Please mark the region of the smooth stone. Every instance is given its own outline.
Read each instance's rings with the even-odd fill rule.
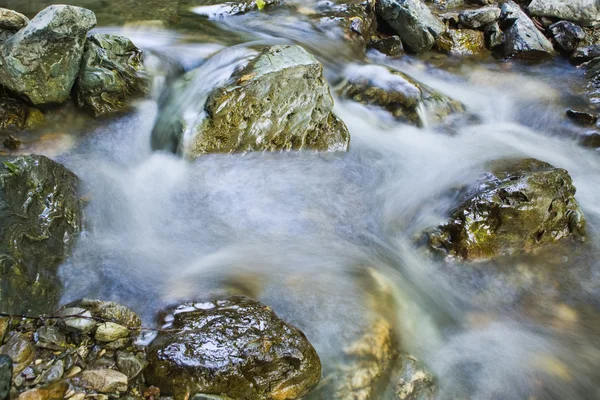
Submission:
[[[476,29],[482,28],[486,26],[494,23],[498,21],[500,17],[501,11],[499,7],[495,6],[491,6],[489,7],[485,7],[474,10],[464,10],[459,13],[458,19],[461,25],[467,28]]]
[[[4,8],[0,8],[0,29],[12,31],[17,31],[27,26],[30,21],[26,16],[22,14],[15,11]]]
[[[571,22],[565,21],[560,21],[549,26],[549,30],[560,52],[567,56],[572,54],[577,49],[579,45],[586,37],[585,31],[579,26]]]
[[[93,370],[85,370],[79,377],[79,382],[84,387],[102,393],[122,393],[127,391],[128,379],[126,375],[118,371],[110,369],[97,369]]]
[[[129,337],[130,333],[130,329],[124,326],[117,324],[113,322],[106,322],[98,325],[94,336],[97,341],[102,342],[111,342],[116,340],[125,338]]]
[[[66,393],[68,389],[68,385],[65,381],[60,381],[41,388],[36,388],[26,391],[22,393],[18,396],[18,400],[63,400]]]
[[[577,123],[583,125],[595,125],[598,120],[598,115],[586,112],[569,109],[566,112],[567,117]]]
[[[578,22],[582,22],[591,23],[600,20],[600,3],[596,0],[532,0],[528,7],[529,13],[534,16],[543,17],[549,17]]]
[[[0,83],[14,92],[26,98],[34,105],[42,105],[56,103],[62,103],[68,99],[79,70],[86,38],[86,33],[96,25],[96,19],[94,13],[89,10],[78,7],[63,5],[55,5],[42,10],[30,23],[5,42],[0,49]]]
[[[94,320],[91,312],[83,308],[73,307],[68,308],[64,308],[59,311],[58,315],[66,318],[60,319],[68,331],[82,334],[86,334],[92,331],[96,326],[96,321]],[[79,315],[82,318],[78,318]]]

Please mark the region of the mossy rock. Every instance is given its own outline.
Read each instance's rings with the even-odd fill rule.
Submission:
[[[42,112],[36,108],[30,106],[21,100],[6,94],[2,93],[0,88],[0,132],[7,131],[18,131],[32,128],[38,125],[44,120],[44,116]]]
[[[585,235],[585,221],[581,210],[574,196],[576,190],[567,171],[533,159],[499,161],[490,166],[490,173],[452,214],[447,222],[428,233],[430,246],[446,254],[466,260],[490,259],[502,255],[534,251],[544,246],[568,239],[583,239]]]
[[[2,220],[0,227],[0,281],[0,310],[4,312],[20,313],[25,312],[48,312],[54,309],[60,293],[60,284],[56,273],[59,265],[69,253],[76,238],[82,227],[82,203],[77,194],[79,180],[74,174],[63,166],[43,156],[31,155],[15,157],[0,157],[0,213]]]
[[[269,307],[243,296],[234,296],[224,299],[201,303],[184,304],[172,316],[173,320],[168,329],[160,332],[149,348],[146,375],[149,383],[160,388],[162,394],[172,394],[176,400],[191,398],[196,394],[215,395],[237,399],[258,400],[277,399],[282,400],[299,398],[310,392],[321,379],[321,363],[315,350],[299,329],[279,319]]]
[[[481,31],[470,29],[449,29],[438,36],[435,45],[437,49],[445,53],[456,56],[469,56],[486,57],[489,53],[485,44],[485,34]]]

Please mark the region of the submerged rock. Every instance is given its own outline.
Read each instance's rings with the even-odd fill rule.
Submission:
[[[388,56],[395,57],[403,54],[404,52],[402,42],[399,36],[394,35],[388,37],[372,39],[368,45],[369,48],[374,49]]]
[[[88,108],[97,116],[121,110],[127,107],[127,103],[130,98],[146,94],[148,87],[148,83],[143,62],[142,52],[127,37],[105,34],[97,34],[89,37],[86,43],[81,70],[78,77],[75,89],[76,99],[79,106]]]
[[[0,213],[2,220],[0,227],[0,251],[3,255],[0,264],[2,268],[0,291],[0,308],[5,312],[19,313],[33,310],[43,312],[52,310],[58,299],[60,284],[56,275],[58,265],[69,253],[75,239],[82,227],[82,203],[77,194],[79,180],[74,174],[63,166],[43,156],[32,155],[15,157],[0,157],[0,175],[2,182],[0,190]]]
[[[346,125],[332,113],[333,102],[327,82],[323,75],[323,67],[314,57],[299,46],[279,45],[266,48],[243,69],[234,73],[226,84],[213,89],[202,109],[186,109],[185,105],[179,105],[183,90],[193,82],[198,71],[191,71],[174,86],[161,108],[170,112],[162,112],[153,131],[153,148],[183,152],[187,156],[195,157],[209,153],[229,153],[255,151],[284,151],[295,150],[344,151],[348,149],[350,137]],[[184,137],[190,142],[184,147]]]
[[[576,49],[569,59],[571,63],[575,65],[579,65],[592,60],[596,58],[600,57],[600,44],[596,44]]]
[[[445,28],[441,21],[437,18],[421,0],[377,0],[376,5],[376,11],[379,17],[387,23],[402,40],[408,49],[417,53],[429,50],[432,48],[438,35],[444,32]]]
[[[170,328],[180,331],[162,331],[150,346],[148,356],[149,365],[146,371],[148,382],[160,388],[162,394],[173,394],[176,400],[186,399],[198,394],[217,394],[228,397],[252,400],[265,399],[296,399],[305,395],[317,385],[321,376],[321,365],[317,353],[301,331],[279,319],[269,307],[243,296],[233,296],[223,300],[182,306],[181,312],[175,313]]]
[[[436,48],[441,51],[456,56],[484,56],[489,54],[486,47],[484,33],[481,31],[470,29],[449,29],[437,37],[436,44]]]
[[[560,21],[548,27],[556,44],[561,53],[565,55],[571,55],[574,51],[586,37],[586,33],[582,28],[575,24],[567,21]]]
[[[501,48],[502,57],[510,57],[537,60],[551,59],[554,55],[554,50],[552,45],[548,39],[539,31],[533,22],[521,9],[514,1],[509,1],[501,5],[501,27],[504,34],[503,44]]]
[[[429,233],[430,246],[443,252],[466,260],[488,259],[501,255],[532,251],[542,246],[551,244],[568,238],[583,239],[585,235],[585,221],[581,210],[575,198],[575,188],[567,171],[533,159],[511,160],[494,164],[493,171],[452,214],[450,220]]]
[[[436,396],[436,390],[435,381],[431,373],[414,357],[410,355],[404,354],[400,356],[398,365],[394,368],[391,379],[396,400],[433,400]]]
[[[42,112],[35,108],[30,106],[21,100],[0,92],[0,131],[8,131],[29,129],[37,125],[44,120],[44,116]]]
[[[65,5],[57,5],[48,7],[39,13],[30,23],[5,42],[0,49],[0,84],[29,100],[34,105],[64,102],[69,96],[79,70],[81,60],[87,32],[96,25],[95,15],[89,10],[77,7]]]
[[[352,65],[345,70],[346,81],[338,90],[339,95],[369,106],[373,106],[384,109],[390,113],[397,120],[415,125],[422,126],[430,122],[438,122],[450,114],[464,111],[464,107],[460,102],[445,96],[426,86],[416,81],[399,71],[380,65]]]
[[[585,22],[589,23],[600,20],[600,3],[596,0],[532,0],[528,7],[530,14],[534,16],[545,17],[549,17],[578,22]]]

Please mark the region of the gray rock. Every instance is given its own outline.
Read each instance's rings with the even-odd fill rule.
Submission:
[[[114,322],[129,328],[135,329],[141,327],[141,318],[130,309],[124,306],[114,302],[90,299],[84,298],[68,304],[68,307],[80,307],[91,311],[94,316],[104,320]]]
[[[0,29],[11,31],[17,31],[27,26],[30,21],[26,16],[22,14],[15,11],[4,8],[0,8]]]
[[[502,48],[502,57],[509,57],[539,60],[549,59],[553,57],[555,53],[552,45],[548,39],[539,31],[533,22],[521,9],[514,1],[505,2],[501,7],[501,27],[504,33],[504,42]]]
[[[2,181],[0,188],[0,252],[2,256],[0,263],[3,273],[0,279],[0,309],[6,312],[17,313],[39,312],[44,313],[52,312],[57,304],[61,286],[57,276],[58,266],[70,252],[72,246],[81,229],[83,216],[81,200],[77,194],[79,181],[74,174],[63,166],[43,156],[32,155],[13,157],[0,157],[0,177]]]
[[[12,361],[10,357],[6,355],[0,355],[0,400],[4,400],[8,398],[10,391],[11,387],[12,373]]]
[[[39,347],[57,351],[63,350],[67,346],[65,334],[56,326],[41,326],[36,332],[36,346]]]
[[[96,369],[94,370],[89,370],[83,371],[79,378],[79,382],[83,387],[102,393],[112,394],[115,393],[122,393],[127,391],[128,379],[126,375],[118,371],[110,369]]]
[[[314,57],[299,46],[280,45],[266,48],[243,69],[234,73],[227,83],[212,90],[205,102],[181,104],[181,99],[194,96],[197,82],[204,79],[202,67],[187,74],[173,86],[162,107],[162,111],[152,134],[153,149],[167,149],[195,157],[210,153],[229,153],[255,151],[282,151],[297,150],[344,151],[348,149],[350,137],[346,127],[332,112],[333,102],[328,85],[323,75],[323,67]],[[188,138],[184,147],[184,137]]]
[[[459,13],[459,21],[464,27],[474,29],[479,29],[498,21],[500,17],[501,11],[499,7],[495,6],[491,6],[473,10],[464,10]]]
[[[57,360],[52,366],[41,374],[40,378],[40,382],[45,384],[57,381],[61,379],[64,374],[64,364],[63,360]]]
[[[97,341],[102,342],[112,342],[116,340],[126,338],[130,335],[130,331],[127,327],[117,324],[113,322],[106,322],[98,325],[94,336]]]
[[[594,44],[596,45],[591,45],[583,48],[579,48],[573,52],[570,58],[570,62],[575,65],[579,65],[592,60],[596,58],[600,57],[600,44]]]
[[[365,105],[381,108],[388,111],[396,120],[419,126],[423,126],[429,123],[439,122],[450,114],[464,111],[464,107],[461,103],[442,94],[413,79],[407,75],[401,72],[382,65],[351,65],[346,68],[345,74],[346,82],[339,87],[338,94],[342,97],[347,98]],[[425,120],[425,111],[432,120]]]
[[[502,32],[498,23],[493,23],[486,27],[484,31],[486,40],[486,46],[490,49],[495,49],[503,44],[504,36],[503,32]]]
[[[81,69],[75,87],[76,101],[80,107],[85,107],[92,111],[94,115],[98,116],[125,109],[129,99],[147,94],[148,82],[143,61],[142,53],[127,37],[105,34],[96,34],[89,37],[86,44]]]
[[[421,0],[377,0],[376,7],[376,11],[379,17],[389,24],[396,34],[398,34],[408,49],[417,53],[429,50],[432,48],[438,35],[445,31],[445,27],[441,22],[429,9]]]
[[[5,42],[0,49],[0,84],[25,97],[34,105],[61,103],[68,99],[79,69],[87,32],[96,25],[96,20],[93,12],[82,8],[64,5],[49,6],[42,11],[26,26]]]
[[[140,357],[132,353],[124,351],[117,352],[116,360],[119,371],[125,374],[131,380],[138,376],[141,372],[148,364],[146,360],[142,357]]]
[[[61,309],[58,313],[59,316],[64,317],[60,320],[67,330],[75,333],[86,334],[92,331],[95,327],[97,323],[92,318],[92,313],[88,310],[82,308],[72,307]]]
[[[565,20],[590,23],[595,21],[600,20],[600,3],[596,0],[532,0],[528,7],[530,14],[534,16],[545,17],[551,17]]]
[[[300,330],[278,318],[269,307],[243,296],[234,296],[204,304],[200,309],[188,304],[193,311],[175,313],[171,328],[178,331],[161,331],[150,346],[147,358],[149,362],[145,375],[149,383],[161,388],[161,394],[173,394],[176,400],[189,398],[195,394],[214,393],[232,398],[253,400],[266,399],[294,399],[304,396],[316,386],[321,376],[321,365],[317,353]]]
[[[585,31],[579,26],[571,22],[565,21],[559,21],[549,27],[550,32],[560,52],[567,56],[572,54],[574,51],[586,37]]]

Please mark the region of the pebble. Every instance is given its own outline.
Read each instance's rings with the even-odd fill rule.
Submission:
[[[117,324],[113,322],[107,322],[99,325],[96,331],[95,335],[95,339],[100,342],[112,342],[116,340],[125,338],[129,337],[130,331],[127,327]]]

